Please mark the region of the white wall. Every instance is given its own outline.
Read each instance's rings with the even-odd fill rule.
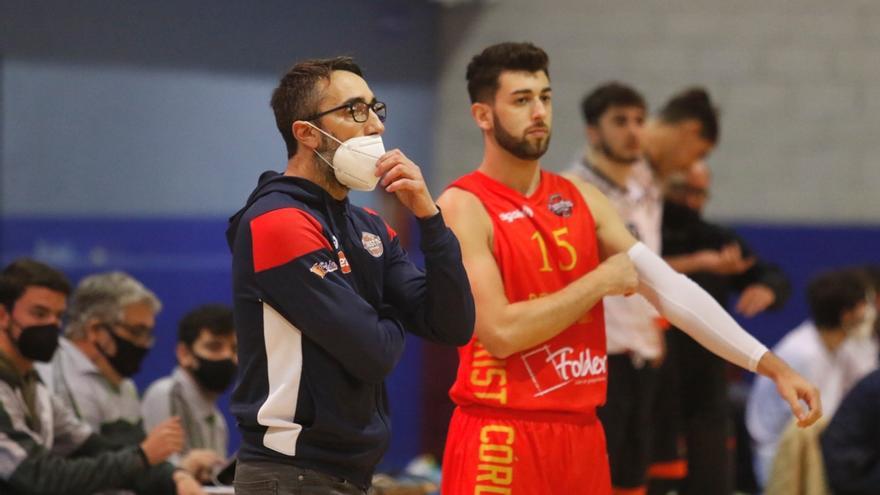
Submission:
[[[543,2],[507,0],[445,10],[441,30],[444,59],[439,87],[436,163],[446,166],[438,187],[474,167],[481,157],[481,140],[469,115],[464,72],[469,59],[487,45],[502,41],[533,41],[549,52],[554,93],[554,138],[543,165],[552,170],[562,169],[582,147],[582,124],[578,105],[583,95],[596,85],[614,78],[634,85],[644,93],[653,109],[659,107],[669,95],[687,85],[705,84],[722,107],[721,143],[709,161],[717,178],[709,215],[729,219],[781,222],[833,222],[876,223],[880,220],[880,202],[875,197],[880,185],[880,12],[880,2],[869,0],[809,0],[767,1],[762,0],[644,1],[552,0]]]

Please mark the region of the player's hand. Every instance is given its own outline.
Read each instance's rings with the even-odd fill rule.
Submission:
[[[775,294],[771,289],[764,285],[760,284],[752,284],[743,291],[736,305],[736,311],[747,317],[752,317],[764,311],[775,302],[776,298]]]
[[[779,394],[789,405],[796,419],[798,427],[806,427],[816,422],[822,415],[822,409],[820,395],[817,388],[771,352],[767,351],[759,362],[757,371],[771,379],[775,382]],[[809,409],[805,409],[803,403],[807,405]]]
[[[394,193],[400,202],[418,218],[428,218],[438,213],[439,211],[428,189],[419,167],[409,159],[397,148],[386,153],[378,160],[375,174],[381,178],[380,183],[387,192]]]
[[[178,452],[183,448],[184,438],[183,430],[178,417],[175,416],[167,419],[159,424],[149,432],[147,436],[140,444],[140,446],[146,456],[148,461],[151,466],[163,461],[173,454]]]
[[[206,495],[200,483],[191,475],[185,471],[179,470],[174,472],[173,479],[175,486],[177,495]]]
[[[214,451],[206,449],[191,449],[183,458],[180,463],[180,467],[190,473],[199,481],[203,483],[207,483],[211,481],[214,468],[224,461]]]
[[[630,295],[635,293],[639,282],[638,275],[634,266],[627,253],[621,252],[610,257],[600,264],[599,268],[605,277],[605,295]]]

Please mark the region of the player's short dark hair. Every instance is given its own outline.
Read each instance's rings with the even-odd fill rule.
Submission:
[[[0,272],[0,303],[10,312],[15,304],[29,286],[43,287],[68,296],[71,292],[71,284],[64,274],[51,266],[29,258],[22,258],[12,262]]]
[[[697,120],[701,125],[701,137],[711,143],[716,144],[719,138],[719,110],[712,102],[708,93],[703,87],[691,87],[673,96],[659,111],[660,120],[669,124],[677,124],[687,120]]]
[[[197,307],[188,313],[180,320],[178,330],[178,342],[184,343],[190,348],[198,338],[202,330],[205,329],[215,336],[228,336],[234,334],[233,312],[228,306],[220,304],[208,304]]]
[[[492,101],[499,86],[499,75],[505,71],[518,71],[531,72],[542,71],[549,77],[548,67],[549,59],[546,53],[540,48],[529,42],[504,42],[487,47],[480,53],[474,56],[468,65],[466,75],[469,96],[472,103],[479,102],[488,103]]]
[[[644,97],[640,93],[630,86],[614,81],[600,85],[582,98],[581,109],[583,118],[585,123],[591,126],[597,125],[600,118],[610,107],[638,107],[646,111],[647,107]]]
[[[338,70],[351,72],[359,76],[363,76],[361,69],[350,57],[341,56],[327,59],[311,59],[300,62],[293,66],[281,79],[278,86],[273,91],[270,104],[274,112],[277,127],[283,138],[287,147],[288,159],[296,153],[298,143],[294,137],[291,130],[293,122],[304,119],[317,113],[321,94],[316,89],[317,81],[329,79],[332,72]]]
[[[865,302],[867,283],[865,275],[854,269],[844,269],[825,272],[818,275],[809,282],[807,289],[807,296],[812,318],[818,328],[835,328],[841,326],[841,316],[843,312],[851,310],[861,303]]]

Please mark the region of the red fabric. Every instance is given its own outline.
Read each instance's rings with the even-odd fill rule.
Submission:
[[[450,438],[456,439],[447,443],[444,457],[441,494],[447,495],[505,494],[510,495],[559,494],[609,495],[611,492],[610,480],[604,433],[601,424],[593,415],[591,421],[551,422],[527,420],[532,414],[522,415],[523,419],[515,419],[509,414],[504,417],[494,417],[490,414],[475,415],[457,407],[450,425]]]
[[[594,219],[579,190],[570,181],[544,170],[538,189],[529,198],[478,172],[464,176],[452,185],[470,192],[480,198],[493,223],[493,253],[503,279],[506,295],[510,302],[524,301],[556,292],[595,268],[599,262]],[[590,413],[606,401],[607,363],[603,307],[599,302],[578,322],[543,344],[504,359],[492,357],[476,339],[459,349],[460,363],[456,381],[450,392],[453,402],[462,406],[476,405],[517,410]]]
[[[322,233],[322,227],[319,222],[306,212],[295,208],[284,208],[267,212],[250,221],[254,267],[255,272],[261,272],[287,263],[305,254],[321,249],[330,249],[330,244]]]

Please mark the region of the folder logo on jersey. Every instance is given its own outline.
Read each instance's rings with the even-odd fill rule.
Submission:
[[[536,397],[541,396],[558,389],[575,381],[582,383],[592,383],[605,380],[607,373],[607,356],[593,356],[590,349],[582,349],[577,355],[572,347],[563,347],[553,351],[548,344],[529,352],[520,355],[536,389]]]

